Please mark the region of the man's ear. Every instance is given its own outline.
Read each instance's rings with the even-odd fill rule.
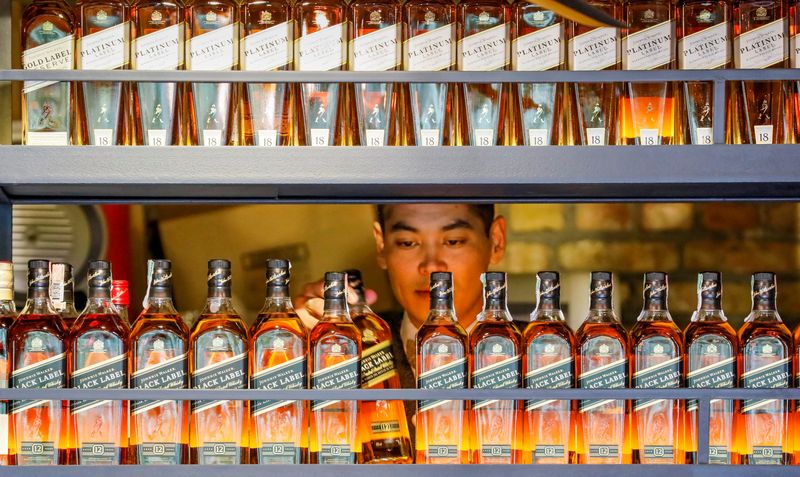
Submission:
[[[502,216],[497,216],[493,221],[490,230],[490,239],[492,243],[491,255],[490,260],[490,264],[494,265],[500,262],[504,257],[506,246],[506,219]]]
[[[373,229],[372,229],[376,247],[376,258],[378,266],[382,269],[386,270],[387,268],[385,256],[384,254],[385,250],[385,242],[381,225],[377,221],[373,223]]]

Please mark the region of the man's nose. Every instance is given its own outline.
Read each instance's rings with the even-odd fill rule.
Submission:
[[[421,275],[428,276],[434,272],[447,271],[448,269],[446,262],[442,258],[439,248],[434,246],[426,246],[424,249],[422,260],[419,266]]]

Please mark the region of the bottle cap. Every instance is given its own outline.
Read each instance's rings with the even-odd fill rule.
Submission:
[[[346,273],[349,286],[358,291],[363,290],[363,281],[361,271],[357,269],[349,269],[344,272]]]
[[[701,302],[716,302],[720,300],[722,295],[722,289],[721,276],[720,272],[711,271],[709,272],[702,272],[698,274],[698,295]]]
[[[597,271],[595,272],[591,272],[590,293],[590,300],[595,302],[600,301],[610,301],[613,289],[612,272]]]
[[[289,260],[283,259],[268,259],[266,262],[266,283],[267,287],[288,287],[290,281],[291,265]]]
[[[666,302],[668,291],[668,278],[666,273],[662,272],[647,272],[644,276],[644,284],[643,291],[645,303],[655,301],[662,302]]]
[[[757,272],[752,275],[752,296],[754,302],[774,302],[777,294],[776,274],[771,272]]]
[[[28,287],[31,288],[41,289],[43,288],[49,291],[50,272],[49,268],[51,263],[47,260],[30,260],[28,263]]]
[[[453,299],[453,289],[452,274],[449,272],[431,272],[430,289],[430,294],[431,304],[435,301],[442,300],[449,301]]]
[[[230,288],[232,276],[231,273],[231,266],[230,261],[221,259],[216,259],[208,261],[208,270],[207,283],[209,288]]]
[[[112,291],[111,295],[113,304],[118,305],[125,306],[129,306],[130,302],[129,292],[129,288],[127,280],[112,280]]]
[[[506,273],[502,272],[487,272],[481,275],[481,279],[484,284],[484,296],[487,302],[492,301],[505,301],[507,286],[507,280]]]
[[[537,273],[537,286],[536,291],[538,300],[546,299],[547,300],[557,300],[560,296],[560,277],[558,272],[552,271],[543,271]]]
[[[152,269],[149,286],[153,289],[166,289],[171,288],[172,273],[171,270],[171,262],[168,260],[158,259],[160,260],[152,260]]]
[[[346,280],[346,274],[341,272],[326,272],[324,279],[324,291],[323,295],[325,300],[337,300],[341,299],[346,300],[346,289],[347,285]]]
[[[89,262],[88,273],[88,284],[89,288],[99,288],[110,289],[111,287],[112,276],[111,271],[111,265],[108,261],[98,260]]]
[[[13,263],[5,261],[0,261],[0,300],[13,300],[13,286],[14,282],[13,271]]]

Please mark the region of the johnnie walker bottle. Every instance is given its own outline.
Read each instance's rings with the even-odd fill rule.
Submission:
[[[738,341],[734,330],[728,322],[721,306],[722,288],[720,272],[703,272],[698,275],[698,308],[692,315],[690,324],[685,328],[683,336],[685,347],[684,367],[687,388],[733,388],[737,386],[738,375],[737,370]],[[731,400],[714,400],[711,404],[709,432],[709,464],[735,464],[739,463],[738,450],[734,445],[734,421],[737,410],[738,402]],[[697,463],[697,448],[698,404],[696,400],[687,400],[684,423],[684,436],[685,464]]]
[[[507,308],[507,287],[506,274],[501,272],[487,272],[481,277],[484,284],[484,309],[478,316],[475,325],[469,333],[469,341],[471,350],[470,383],[472,389],[513,389],[521,387],[522,381],[521,358],[522,339]],[[489,399],[472,402],[471,426],[473,442],[471,463],[485,464],[514,464],[522,461],[522,437],[521,414],[518,401]]]
[[[245,323],[233,306],[231,288],[231,263],[226,260],[209,260],[208,265],[208,296],[204,310],[192,327],[189,344],[190,353],[189,364],[191,387],[195,389],[248,389],[248,330]],[[232,465],[248,463],[248,411],[249,405],[248,401],[212,400],[191,401],[190,432],[190,463],[203,465],[214,464]]]
[[[10,371],[8,330],[17,316],[15,304],[13,298],[13,268],[11,262],[1,261],[0,266],[0,389],[7,389],[9,385],[9,379]],[[0,400],[0,466],[9,464],[9,450],[8,446],[9,436],[8,402]]]
[[[132,21],[131,34],[132,39],[131,64],[133,70],[177,70],[183,68],[185,47],[184,40],[185,28],[183,3],[179,0],[138,0],[133,4],[131,16]],[[134,114],[133,127],[135,144],[151,146],[177,145],[181,143],[180,114],[180,97],[177,83],[139,82],[134,87]]]
[[[81,0],[77,6],[77,19],[79,23],[77,69],[88,70],[104,70],[127,69],[129,61],[129,4],[120,0]],[[119,145],[126,143],[123,126],[127,109],[122,106],[127,95],[128,83],[101,81],[87,81],[82,83],[79,92],[78,110],[82,112],[80,126],[82,144],[102,146]]]
[[[629,347],[627,334],[613,310],[612,301],[612,276],[610,272],[592,272],[591,277],[589,314],[576,333],[578,349],[576,367],[578,374],[578,387],[586,389],[615,389],[628,387],[628,357]],[[584,464],[617,464],[630,463],[630,451],[627,447],[626,426],[628,405],[625,400],[602,399],[580,400],[577,427],[578,462]]]
[[[67,263],[59,262],[50,264],[50,289],[49,293],[52,305],[64,321],[67,331],[71,330],[72,326],[79,316],[74,303],[74,285],[73,266]]]
[[[360,362],[362,349],[361,333],[351,319],[348,308],[346,274],[338,272],[326,272],[324,286],[324,313],[310,333],[309,342],[311,389],[358,389],[361,384]],[[352,464],[359,463],[362,447],[360,433],[358,428],[360,405],[359,401],[323,400],[311,402],[310,450],[310,462],[318,464]]]
[[[348,4],[348,19],[350,23],[349,62],[349,69],[353,71],[391,71],[400,68],[401,48],[401,5],[395,0],[354,0]],[[356,110],[355,116],[357,139],[354,143],[366,146],[375,146],[398,145],[397,89],[393,83],[354,83],[351,87]]]
[[[295,3],[294,14],[298,27],[295,44],[295,69],[301,71],[327,71],[344,69],[347,57],[347,28],[345,16],[346,5],[341,0],[305,0]],[[300,144],[311,146],[343,145],[343,138],[340,94],[340,85],[336,83],[305,83],[300,85],[301,94],[299,95],[297,109],[302,113],[299,117],[303,125],[300,131],[305,139]]]
[[[458,70],[463,71],[485,71],[506,70],[510,62],[510,40],[509,35],[511,18],[509,5],[503,0],[465,0],[458,4],[458,21],[460,30],[458,38]],[[477,146],[503,145],[506,141],[505,127],[508,86],[503,83],[482,84],[478,83],[464,83],[463,88],[463,101],[464,111],[461,128],[465,132],[466,144]]]
[[[362,389],[389,389],[401,387],[400,378],[395,367],[392,343],[392,331],[388,324],[373,311],[366,302],[363,282],[360,270],[346,270],[349,285],[356,293],[356,302],[350,306],[350,316],[361,332],[362,344],[361,377]],[[381,400],[377,401],[362,401],[361,405],[362,459],[362,463],[413,463],[413,456],[404,403],[398,400],[391,401]]]
[[[288,260],[270,259],[266,261],[266,301],[251,330],[249,346],[250,389],[308,389],[307,359],[308,343],[306,329],[293,307],[289,292],[290,264]],[[305,401],[285,400],[260,400],[251,402],[250,415],[251,428],[250,461],[255,464],[299,464],[308,463],[308,406]]]
[[[632,387],[642,389],[682,387],[682,375],[683,344],[680,330],[674,322],[667,308],[668,290],[668,278],[665,272],[649,272],[644,275],[644,306],[630,333]],[[633,462],[645,464],[665,464],[684,463],[679,446],[682,402],[677,400],[653,399],[639,399],[633,403],[631,434]]]
[[[188,70],[215,71],[225,71],[235,69],[238,62],[238,5],[232,0],[198,0],[188,4],[185,10],[187,29],[187,50],[186,61]],[[227,145],[232,141],[233,119],[233,109],[235,102],[235,91],[233,83],[192,83],[189,89],[189,98],[187,103],[189,107],[188,122],[189,143],[194,145],[211,146]]]
[[[22,312],[8,329],[10,388],[67,388],[68,379],[67,360],[67,332],[64,324],[49,299],[49,262],[45,260],[31,260],[28,264],[28,297]],[[69,448],[68,401],[18,400],[9,402],[10,429],[9,456],[11,463],[17,465],[67,465]]]
[[[118,314],[111,302],[111,264],[106,261],[90,261],[88,271],[88,297],[86,306],[72,328],[69,341],[70,387],[74,389],[128,389],[128,326]],[[127,462],[128,438],[128,400],[87,400],[71,401],[70,409],[73,423],[76,465],[117,465]]]
[[[76,24],[70,8],[60,0],[37,0],[30,3],[22,13],[22,69],[74,69],[74,49]],[[28,145],[71,145],[71,126],[73,105],[72,86],[71,82],[34,81],[25,81],[22,90],[22,143]]]
[[[512,6],[512,35],[513,39],[511,57],[512,71],[536,71],[557,70],[563,68],[565,52],[564,43],[565,29],[563,19],[551,10],[525,0],[516,0]],[[519,83],[513,86],[515,100],[512,104],[514,132],[513,145],[542,146],[562,144],[566,137],[562,122],[563,89],[566,83]]]
[[[788,46],[788,6],[784,0],[739,0],[734,3],[734,50],[733,59],[735,68],[746,69],[783,68],[787,66]],[[783,144],[786,136],[785,83],[778,81],[741,81],[736,85],[734,142],[742,144]]]
[[[467,334],[458,322],[453,305],[453,281],[451,272],[432,272],[430,284],[430,311],[426,320],[417,332],[416,343],[416,372],[418,389],[467,389],[469,377],[469,340]],[[416,427],[416,464],[470,464],[470,437],[468,419],[470,406],[468,401],[438,400],[423,400],[417,402]]]
[[[181,316],[174,306],[172,298],[172,277],[171,262],[167,260],[148,260],[148,287],[143,311],[135,321],[131,330],[129,343],[130,355],[130,387],[134,389],[187,389],[189,385],[188,345],[189,331]],[[189,463],[189,403],[185,401],[164,400],[159,401],[135,400],[130,402],[130,463],[137,465],[179,465]]]
[[[796,3],[790,8],[790,25],[789,23],[790,32],[789,55],[791,68],[800,68],[800,10]],[[793,137],[791,142],[795,144],[800,143],[800,80],[791,82],[791,101],[789,115],[792,119],[792,128]]]
[[[240,43],[240,69],[244,71],[262,71],[289,70],[293,69],[294,39],[294,25],[290,3],[284,0],[249,0],[241,4],[240,11],[243,38]],[[290,118],[291,93],[294,87],[286,83],[246,83],[243,113],[244,121],[242,144],[267,147],[291,144],[293,133],[293,124]]]
[[[675,55],[675,10],[672,3],[655,0],[625,0],[622,7],[624,20],[628,26],[621,45],[622,70],[641,70],[670,69],[674,67]],[[676,110],[675,85],[671,82],[630,83],[625,83],[620,101],[620,127],[621,143],[631,145],[667,145],[676,143],[675,114]]]
[[[558,272],[538,272],[537,277],[537,304],[523,335],[523,361],[524,387],[532,389],[558,389],[575,387],[575,361],[576,343],[574,334],[566,322],[560,307],[560,281]],[[527,439],[525,449],[528,454],[525,463],[563,464],[574,463],[575,452],[574,439],[575,402],[564,400],[529,400],[525,402],[524,433]]]
[[[738,333],[739,343],[738,367],[741,374],[740,386],[744,388],[791,388],[792,376],[793,339],[777,311],[776,304],[776,278],[774,273],[760,272],[752,275],[752,309]],[[737,439],[740,443],[741,463],[748,465],[789,465],[792,451],[789,447],[789,420],[792,405],[790,401],[773,399],[751,399],[742,401],[740,411],[740,422]]]
[[[600,146],[617,144],[618,119],[617,114],[617,104],[620,93],[618,83],[573,83],[571,87],[572,122],[571,133],[574,143],[578,145]],[[567,61],[568,69],[574,71],[595,71],[620,69],[620,31],[612,27],[589,27],[570,20],[567,24]],[[613,0],[588,0],[586,3],[605,12],[613,18],[621,19],[621,4]]]
[[[404,70],[409,71],[447,71],[455,68],[456,58],[456,5],[448,0],[409,0],[403,6],[403,14],[405,30],[403,48]],[[454,116],[454,93],[456,85],[449,83],[409,83],[407,87],[407,95],[404,108],[406,110],[404,128],[409,131],[404,134],[409,145],[426,146],[450,145],[455,143]]]
[[[677,12],[678,60],[678,68],[684,70],[709,69],[722,69],[731,67],[732,41],[731,6],[729,0],[683,0],[679,3]],[[681,120],[683,124],[684,142],[688,144],[703,145],[713,144],[713,83],[709,82],[688,81],[681,84],[683,96]]]

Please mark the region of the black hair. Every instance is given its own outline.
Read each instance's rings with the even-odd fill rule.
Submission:
[[[495,217],[495,204],[466,204],[469,210],[473,213],[478,216],[482,223],[484,228],[484,232],[487,237],[490,237],[491,226]],[[377,220],[381,227],[381,231],[385,233],[385,215],[386,207],[391,204],[378,204],[376,207],[376,212]]]

